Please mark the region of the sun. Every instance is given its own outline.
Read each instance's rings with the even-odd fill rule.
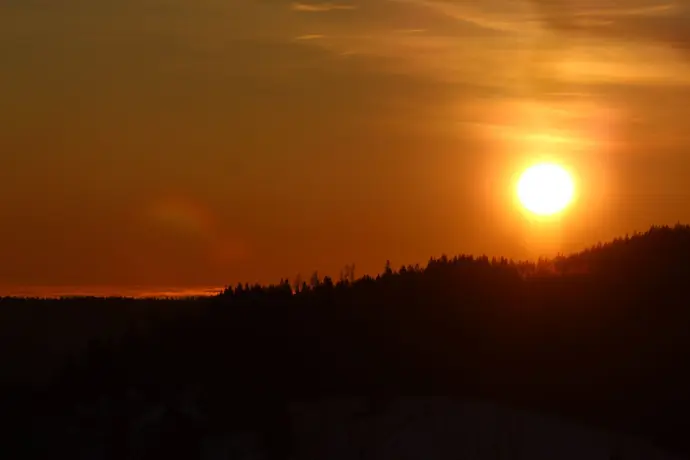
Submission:
[[[517,197],[526,210],[540,216],[550,216],[562,211],[572,202],[574,194],[574,185],[571,175],[561,166],[555,164],[542,163],[533,166],[524,171],[517,184]]]

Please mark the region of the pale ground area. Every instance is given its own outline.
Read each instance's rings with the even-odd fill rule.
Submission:
[[[362,401],[341,399],[317,403],[294,403],[290,410],[295,452],[289,458],[293,460],[362,460],[367,459],[394,460],[496,459],[563,460],[673,460],[682,458],[663,453],[644,442],[630,438],[594,431],[554,418],[504,408],[484,403],[457,402],[443,398],[393,401],[372,413]],[[276,459],[275,455],[267,453],[262,435],[249,430],[245,432],[230,432],[204,436],[201,442],[202,452],[201,458],[205,460]],[[92,460],[105,458],[106,446],[92,437],[78,435],[81,453],[80,458]],[[160,423],[165,417],[165,408],[150,409],[130,427],[133,436],[147,425]],[[187,413],[193,418],[202,417],[192,405],[185,404],[187,410],[177,404],[177,409]],[[133,454],[132,458],[143,458]]]
[[[536,415],[483,403],[462,403],[440,398],[394,402],[380,414],[367,417],[356,417],[357,406],[355,402],[334,402],[317,406],[296,406],[294,419],[300,459],[394,459],[398,460],[417,459],[439,460],[452,459],[524,459],[537,460],[570,459],[607,460],[612,458],[629,459],[670,459],[677,458],[663,453],[642,442],[630,438],[592,431],[555,418]]]

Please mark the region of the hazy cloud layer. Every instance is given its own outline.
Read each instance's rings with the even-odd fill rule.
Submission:
[[[587,1],[575,2],[560,0],[533,0],[540,14],[540,18],[548,25],[560,31],[576,34],[588,34],[627,41],[631,43],[648,40],[687,50],[690,43],[690,33],[686,25],[690,19],[690,4],[685,0],[667,1],[634,0],[622,1]]]

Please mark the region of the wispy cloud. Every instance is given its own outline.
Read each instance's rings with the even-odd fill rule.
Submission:
[[[295,40],[303,40],[301,41],[308,40],[316,40],[324,38],[325,36],[321,34],[304,34],[306,35],[302,35],[295,37]]]
[[[579,37],[598,37],[610,40],[633,41],[638,43],[643,41],[666,45],[690,54],[690,29],[686,26],[690,20],[690,5],[688,1],[663,2],[648,0],[630,0],[624,1],[602,0],[595,3],[580,3],[567,0],[532,0],[540,20],[543,24],[562,34],[575,34]]]
[[[494,11],[489,9],[482,9],[473,4],[449,2],[442,0],[389,0],[398,3],[415,5],[428,8],[446,17],[494,31],[524,33],[534,29],[536,24],[535,19],[528,14],[530,8],[520,8],[519,5],[525,6],[524,2],[514,2],[509,9],[505,8],[501,10]]]
[[[427,31],[426,29],[400,29],[395,31],[395,32],[401,34],[418,34],[423,33]]]
[[[663,45],[690,50],[690,35],[680,29],[679,17],[683,17],[682,5],[663,1],[635,0],[616,2],[612,0],[573,2],[566,0],[525,0],[521,1],[489,0],[468,3],[443,0],[373,0],[361,6],[362,17],[355,26],[350,19],[325,23],[318,17],[307,26],[318,27],[325,35],[314,44],[338,54],[376,57],[380,70],[424,75],[432,79],[475,85],[497,87],[530,94],[571,89],[572,84],[617,83],[632,85],[688,84],[686,63],[677,61],[672,49],[663,50]],[[632,50],[624,44],[629,39],[638,43]]]
[[[304,12],[326,12],[338,10],[352,10],[356,9],[356,5],[349,4],[329,3],[331,2],[323,3],[306,3],[296,2],[291,4],[291,9],[295,11]]]

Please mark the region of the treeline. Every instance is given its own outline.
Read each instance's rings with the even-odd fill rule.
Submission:
[[[352,266],[337,281],[312,275],[310,282],[284,280],[268,287],[243,285],[227,289],[216,297],[183,300],[79,299],[49,301],[6,299],[0,302],[5,328],[13,327],[14,348],[5,348],[5,354],[16,352],[15,362],[22,362],[20,351],[53,360],[59,370],[45,394],[53,395],[54,409],[103,394],[118,395],[134,387],[153,395],[176,388],[202,387],[219,419],[234,411],[249,420],[248,412],[264,414],[294,399],[360,394],[379,401],[401,394],[437,394],[485,398],[578,417],[587,422],[640,433],[676,450],[687,450],[683,417],[690,409],[687,389],[690,384],[690,295],[686,286],[690,269],[690,226],[660,227],[598,245],[574,255],[534,263],[466,256],[433,258],[424,266],[386,267],[380,275],[355,278]],[[74,345],[62,355],[55,352],[62,340]],[[11,315],[23,318],[20,329],[10,319]],[[33,345],[20,347],[23,339]]]
[[[281,279],[279,283],[267,286],[247,283],[225,288],[221,296],[231,299],[245,295],[257,295],[262,292],[299,294],[320,289],[341,288],[349,287],[358,282],[379,282],[384,277],[394,275],[423,274],[440,266],[450,266],[461,277],[458,282],[467,282],[465,276],[476,270],[481,271],[489,267],[505,273],[509,271],[522,279],[571,275],[591,275],[607,278],[620,278],[632,276],[645,276],[660,269],[667,275],[672,272],[683,275],[688,268],[684,260],[676,257],[680,248],[690,246],[690,225],[677,224],[673,226],[652,226],[647,232],[638,232],[595,245],[580,252],[567,256],[559,255],[553,258],[540,258],[536,261],[517,261],[503,257],[494,257],[465,255],[432,257],[426,266],[422,268],[419,264],[402,266],[397,270],[387,261],[384,271],[375,277],[365,276],[359,279],[354,278],[355,265],[346,266],[337,281],[328,276],[320,278],[317,271],[311,275],[308,282],[298,275],[292,282],[287,278]]]

